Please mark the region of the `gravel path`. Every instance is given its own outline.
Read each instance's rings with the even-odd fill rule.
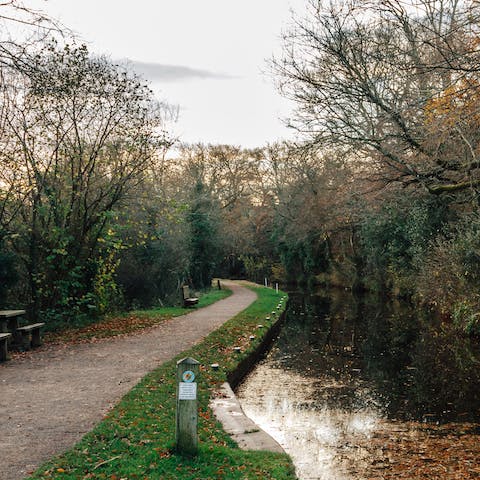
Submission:
[[[198,342],[226,321],[250,305],[256,298],[255,292],[231,282],[224,281],[225,286],[233,290],[233,295],[214,304],[181,317],[176,317],[148,330],[134,335],[115,338],[88,344],[44,347],[25,356],[0,365],[0,424],[1,480],[20,480],[49,458],[66,450],[78,441],[99,422],[108,410],[147,373]]]

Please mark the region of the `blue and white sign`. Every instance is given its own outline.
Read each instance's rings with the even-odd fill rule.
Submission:
[[[187,370],[182,375],[182,381],[186,383],[190,383],[194,382],[195,378],[195,375],[193,371]]]

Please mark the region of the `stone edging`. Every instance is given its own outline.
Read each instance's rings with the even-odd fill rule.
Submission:
[[[224,429],[238,444],[241,449],[248,450],[265,450],[280,453],[285,453],[281,445],[249,418],[245,414],[232,388],[236,388],[254,367],[269,348],[277,335],[285,318],[285,311],[283,311],[277,320],[271,327],[257,347],[244,359],[239,363],[236,369],[227,376],[228,382],[223,383],[209,403],[217,419],[221,422]]]

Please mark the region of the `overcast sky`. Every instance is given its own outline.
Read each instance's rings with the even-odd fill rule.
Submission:
[[[31,0],[24,3],[37,6],[75,31],[93,52],[108,55],[114,60],[128,59],[151,83],[158,98],[180,106],[180,115],[175,132],[186,142],[227,143],[249,147],[260,146],[291,135],[278,118],[287,116],[291,106],[276,92],[272,79],[264,73],[268,70],[265,60],[280,51],[280,34],[291,19],[290,9],[303,12],[306,0],[142,0],[134,1],[118,0]]]

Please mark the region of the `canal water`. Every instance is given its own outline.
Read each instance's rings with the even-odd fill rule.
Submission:
[[[372,296],[359,296],[338,290],[309,293],[291,293],[285,321],[279,336],[268,355],[239,387],[237,393],[245,413],[279,442],[293,459],[299,479],[343,480],[385,478],[480,478],[480,354],[477,343],[458,335],[453,326],[427,314],[418,315],[406,303],[386,301]]]

